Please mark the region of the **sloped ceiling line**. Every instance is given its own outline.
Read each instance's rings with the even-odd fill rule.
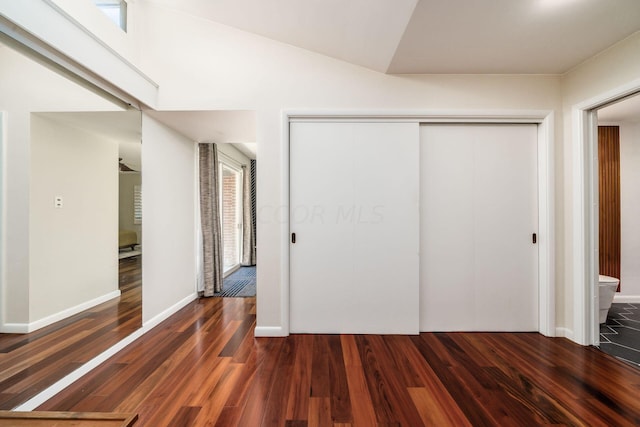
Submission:
[[[562,74],[617,42],[640,30],[640,0],[618,0],[614,2],[598,0],[305,0],[145,0],[148,4],[161,6],[239,29],[385,73],[418,74]]]

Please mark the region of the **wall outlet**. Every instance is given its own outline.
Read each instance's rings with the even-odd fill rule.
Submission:
[[[56,196],[54,199],[54,204],[55,208],[62,208],[63,206],[63,198],[60,196]]]

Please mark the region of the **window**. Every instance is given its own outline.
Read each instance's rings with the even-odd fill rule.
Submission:
[[[142,202],[141,185],[134,185],[134,224],[142,224]]]
[[[241,171],[225,163],[220,164],[221,183],[220,198],[221,222],[223,238],[223,271],[226,272],[234,268],[240,263],[241,249],[241,182],[242,184]]]
[[[93,0],[95,5],[113,21],[117,25],[126,32],[127,30],[127,4],[125,0]]]

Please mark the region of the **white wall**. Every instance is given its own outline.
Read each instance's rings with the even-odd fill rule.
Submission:
[[[572,109],[575,105],[585,102],[635,81],[640,77],[640,32],[634,34],[603,52],[590,59],[565,75],[562,80],[563,121],[556,122],[563,132],[564,148],[557,162],[558,178],[565,182],[559,182],[558,190],[557,211],[558,237],[562,252],[558,254],[557,266],[563,287],[558,295],[558,304],[564,307],[564,311],[559,313],[558,324],[566,327],[568,335],[572,336],[574,325],[574,304],[583,304],[574,300],[574,277],[573,266],[574,252],[583,250],[583,248],[573,248],[573,239],[574,210],[573,201],[574,192],[573,171],[573,160],[580,155],[573,144],[573,126]]]
[[[142,225],[134,223],[134,186],[141,184],[141,173],[126,172],[128,173],[119,173],[119,214],[118,212],[119,226],[119,230],[131,230],[136,231],[139,244],[141,241],[141,237]]]
[[[442,109],[461,110],[522,109],[553,110],[561,114],[560,79],[556,76],[386,75],[190,16],[142,3],[147,24],[139,30],[144,54],[140,65],[160,83],[159,105],[164,110],[257,109],[258,175],[258,248],[260,263],[258,270],[258,326],[278,328],[282,325],[282,313],[289,308],[281,306],[283,272],[281,268],[284,222],[279,212],[287,202],[282,191],[282,176],[288,165],[283,163],[282,109],[362,109],[371,110]],[[556,155],[562,155],[562,143],[557,138]]]
[[[129,61],[135,64],[139,62],[140,53],[137,41],[137,25],[141,18],[137,16],[137,5],[136,1],[128,1],[127,14],[128,14],[127,31],[123,31],[90,1],[66,0],[51,0],[55,5],[61,9],[67,14],[86,28],[97,37]]]
[[[124,33],[116,26],[112,24],[90,0],[22,0],[18,2],[11,0],[0,0],[0,29],[11,38],[27,45],[73,73],[115,94],[128,102],[141,101],[147,105],[155,106],[157,96],[157,86],[150,77],[141,72],[137,66],[140,49],[135,37],[136,25],[141,19],[132,19],[130,33]],[[133,18],[137,15],[136,1],[129,2],[129,12]]]
[[[281,250],[284,223],[278,212],[286,201],[282,192],[282,175],[288,165],[283,164],[282,111],[286,109],[394,110],[407,109],[491,110],[540,109],[555,111],[556,247],[556,273],[557,323],[569,336],[573,327],[573,279],[572,262],[575,249],[572,245],[573,198],[572,165],[573,158],[571,106],[630,82],[640,77],[640,34],[635,34],[563,76],[507,75],[386,75],[200,19],[141,2],[137,13],[146,18],[138,30],[141,68],[160,83],[159,108],[167,110],[253,109],[258,111],[258,154],[261,165],[258,172],[258,248],[261,264],[258,273],[258,325],[278,327],[285,307],[281,306],[282,285]],[[16,168],[24,166],[26,148],[14,148],[8,156],[17,158]],[[23,225],[9,230],[8,240],[19,241],[27,231]],[[8,275],[25,276],[19,271],[25,262],[19,259]],[[18,192],[12,205],[24,210],[25,203]],[[150,178],[149,183],[164,182],[161,176]],[[8,220],[18,222],[13,212],[8,212]],[[151,243],[158,236],[147,236]]]
[[[143,282],[142,313],[144,323],[163,313],[177,303],[186,299],[195,298],[196,281],[195,266],[195,147],[195,143],[143,113],[142,120],[142,167],[143,205],[142,246],[144,251],[142,278]]]
[[[34,114],[31,121],[31,173],[29,231],[29,258],[30,282],[29,291],[30,323],[34,322],[118,291],[117,233],[118,229],[118,147],[117,143]],[[63,206],[57,209],[53,203],[56,196],[63,196]]]
[[[75,111],[90,110],[95,111],[118,110],[113,104],[3,45],[0,44],[0,109],[6,113],[5,124],[4,154],[2,168],[5,178],[3,200],[5,215],[4,243],[6,251],[3,267],[4,287],[3,312],[2,324],[21,324],[29,322],[29,191],[30,169],[30,113],[36,111]]]
[[[5,121],[6,113],[0,110],[0,197],[0,300],[5,301],[6,299],[4,283],[5,285],[5,267],[7,259],[6,255],[5,236],[6,230],[5,232],[6,225],[5,221],[6,213],[5,198],[6,190],[5,159],[6,155],[5,151],[6,129]],[[3,328],[4,318],[5,318],[4,313],[5,309],[4,304],[0,302],[0,328]]]
[[[635,302],[640,302],[640,174],[640,123],[625,122],[620,124],[620,159],[621,189],[621,292],[615,296],[621,301],[633,298]]]

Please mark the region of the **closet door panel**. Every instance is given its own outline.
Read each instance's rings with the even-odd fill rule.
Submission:
[[[294,122],[290,126],[290,231],[296,235],[296,243],[290,243],[290,332],[329,333],[418,333],[418,184],[418,148],[419,132],[417,124],[397,123],[364,123]]]
[[[434,125],[422,126],[421,134],[421,331],[536,331],[538,327],[538,251],[532,235],[537,232],[537,125]]]

